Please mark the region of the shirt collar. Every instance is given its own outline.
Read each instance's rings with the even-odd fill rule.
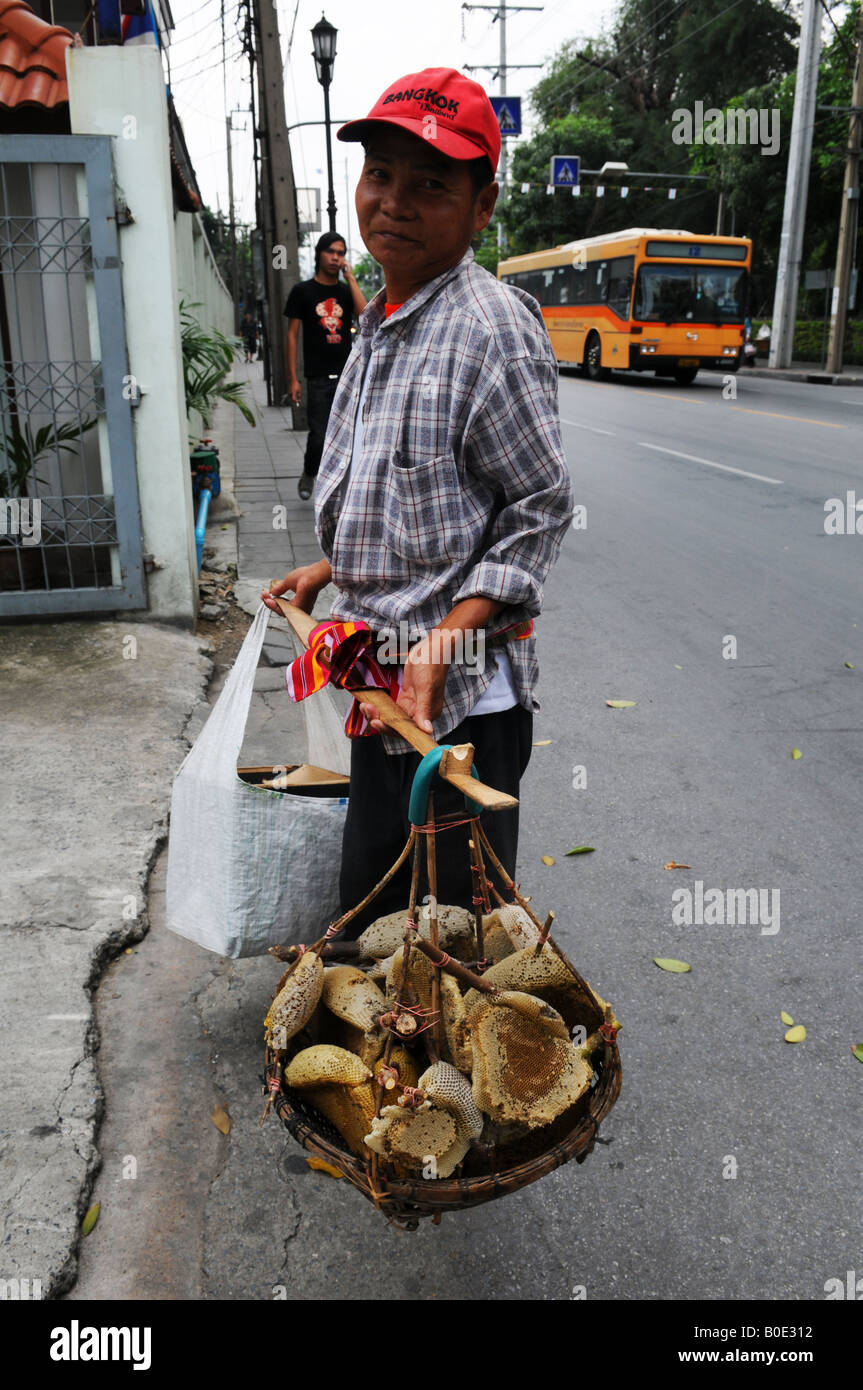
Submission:
[[[360,318],[359,325],[361,333],[370,337],[380,328],[384,331],[389,331],[392,324],[395,329],[403,324],[407,318],[423,307],[437,292],[441,287],[463,272],[474,259],[474,251],[469,247],[465,254],[457,264],[426,284],[387,319],[385,315],[386,289],[380,290],[368,304]]]

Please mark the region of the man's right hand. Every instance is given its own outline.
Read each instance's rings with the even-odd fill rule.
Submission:
[[[292,571],[281,581],[271,583],[270,588],[261,592],[261,598],[265,605],[275,612],[280,612],[278,605],[273,599],[282,596],[288,591],[293,591],[294,597],[289,602],[310,614],[320,590],[331,580],[331,569],[328,561],[323,559],[315,564],[298,567]]]
[[[296,406],[300,404],[302,393],[301,384],[297,378],[292,378],[289,385],[289,393],[292,404]]]

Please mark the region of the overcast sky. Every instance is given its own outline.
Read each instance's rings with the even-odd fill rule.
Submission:
[[[430,67],[498,64],[499,26],[488,9],[465,12],[459,0],[327,0],[322,11],[339,32],[331,96],[332,120],[340,122],[366,114],[382,91],[399,76]],[[236,215],[243,222],[254,221],[254,191],[249,109],[249,64],[241,55],[235,0],[224,0],[227,76],[223,78],[221,28],[222,0],[171,0],[176,25],[169,50],[172,91],[205,203],[228,212],[228,190],[225,112],[234,108],[232,143]],[[596,35],[614,14],[615,0],[549,0],[541,10],[510,14],[506,23],[508,62],[544,65],[567,39]],[[277,0],[282,51],[285,58],[285,97],[287,124],[323,119],[323,90],[316,80],[310,31],[322,15],[321,0]],[[353,192],[362,163],[361,146],[344,144],[332,138],[338,227],[348,237],[353,258],[363,253],[353,209]],[[290,134],[296,185],[321,187],[322,225],[326,229],[326,153],[322,126],[307,126]],[[507,93],[524,96],[541,75],[541,67],[510,72]],[[496,93],[500,86],[486,70],[469,74]]]

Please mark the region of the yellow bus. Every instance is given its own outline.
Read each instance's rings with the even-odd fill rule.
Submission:
[[[679,230],[630,229],[500,261],[497,278],[527,291],[539,302],[559,363],[579,367],[592,380],[607,378],[611,369],[651,371],[689,385],[701,367],[734,372],[740,367],[752,246],[748,238],[701,235]]]

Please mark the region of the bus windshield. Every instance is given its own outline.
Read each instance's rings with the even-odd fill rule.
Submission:
[[[636,320],[668,323],[683,322],[742,323],[745,311],[746,270],[742,268],[705,265],[647,265],[640,267],[637,282],[632,317]]]

